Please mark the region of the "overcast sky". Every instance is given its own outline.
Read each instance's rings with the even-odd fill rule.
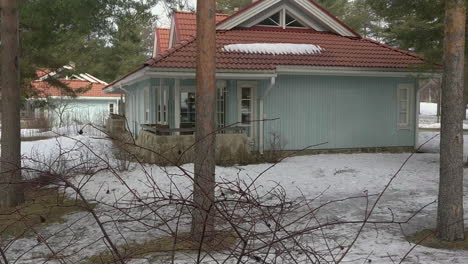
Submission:
[[[167,16],[167,11],[164,5],[161,0],[160,3],[152,10],[154,14],[158,16],[159,19],[157,27],[169,27],[170,25],[170,21],[168,17]],[[195,8],[196,6],[196,0],[188,0],[191,7]]]

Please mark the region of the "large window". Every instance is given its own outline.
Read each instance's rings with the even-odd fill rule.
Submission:
[[[166,125],[168,122],[168,87],[166,86],[162,86],[162,83],[160,83],[159,87],[156,88],[156,97],[157,101],[156,108],[156,113],[157,123],[160,124]]]
[[[196,117],[196,98],[195,87],[188,88],[182,88],[180,95],[180,128],[191,128],[195,127]],[[225,116],[226,102],[227,81],[217,81],[216,84],[217,89],[216,104],[216,124],[218,128],[224,128],[226,120]]]
[[[410,84],[401,84],[398,88],[398,126],[401,128],[408,128],[410,124],[410,101],[411,89],[412,85]]]
[[[180,119],[180,127],[183,128],[188,128],[195,127],[196,116],[195,113],[195,99],[196,97],[195,92],[181,92],[180,99],[181,100],[180,105],[181,106],[180,113],[181,118]]]

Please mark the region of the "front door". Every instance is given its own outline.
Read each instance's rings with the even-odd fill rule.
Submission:
[[[240,125],[246,129],[247,136],[252,139],[255,138],[256,130],[256,114],[255,115],[256,107],[256,97],[255,99],[257,85],[259,84],[255,81],[238,81],[238,103],[239,101],[238,110],[238,118]]]

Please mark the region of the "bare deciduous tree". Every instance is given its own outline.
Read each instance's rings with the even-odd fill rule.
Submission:
[[[193,214],[191,233],[195,240],[199,240],[211,237],[203,234],[209,234],[214,232],[214,207],[213,209],[215,194],[215,143],[216,139],[215,126],[215,111],[216,97],[215,74],[215,54],[216,50],[215,35],[216,30],[215,27],[216,5],[215,0],[198,0],[197,5],[197,44],[198,48],[197,71],[196,124],[195,143],[195,160],[194,191],[193,196],[195,207]]]
[[[2,37],[1,50],[1,70],[2,116],[1,137],[0,190],[0,208],[11,207],[21,204],[24,200],[24,194],[22,190],[21,179],[21,150],[20,127],[20,104],[19,66],[18,9],[16,0],[1,0],[1,33]]]
[[[464,116],[463,112],[465,108],[463,104],[464,80],[464,57],[466,8],[464,0],[446,0],[446,20],[444,54],[445,58],[442,94],[442,109],[440,167],[440,176],[437,223],[438,237],[443,240],[449,241],[464,240],[464,235],[463,184],[463,122]]]

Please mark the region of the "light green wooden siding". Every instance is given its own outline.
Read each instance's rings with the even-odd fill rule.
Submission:
[[[229,126],[234,124],[238,122],[238,117],[237,113],[238,113],[237,91],[237,82],[233,80],[229,80],[227,81],[226,102],[226,114],[225,112],[226,120],[226,126]]]
[[[397,88],[399,83],[415,82],[410,79],[397,78],[314,76],[288,76],[282,75],[277,78],[276,85],[265,100],[265,114],[268,119],[279,118],[279,120],[265,122],[264,145],[268,147],[272,132],[280,135],[285,142],[285,149],[301,149],[308,146],[328,142],[320,149],[408,146],[414,146],[414,117],[411,121],[411,129],[399,129],[397,125]],[[412,103],[410,116],[414,116],[415,107]],[[415,91],[413,89],[413,102]]]

